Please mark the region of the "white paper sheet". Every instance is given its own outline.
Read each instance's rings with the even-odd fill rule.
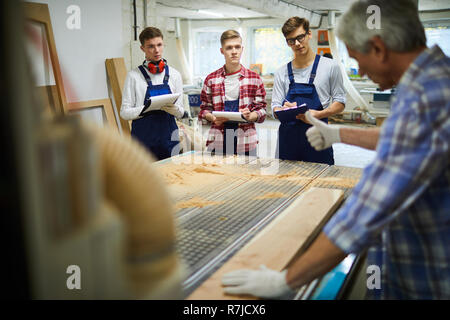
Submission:
[[[217,117],[223,117],[227,118],[231,121],[243,122],[247,122],[247,120],[242,117],[242,113],[240,112],[235,112],[217,111],[213,111],[212,114]]]
[[[174,104],[181,94],[179,93],[172,93],[174,94],[169,94],[161,95],[153,97],[150,98],[151,102],[150,106],[142,113],[150,112],[149,111],[159,110],[164,106],[168,104]]]

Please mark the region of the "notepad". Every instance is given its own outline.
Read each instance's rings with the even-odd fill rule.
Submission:
[[[302,104],[302,105],[282,110],[276,111],[275,112],[276,115],[280,122],[286,122],[295,121],[298,114],[305,114],[308,109],[307,105],[306,103]]]
[[[159,96],[150,97],[150,103],[147,107],[142,110],[140,115],[142,115],[150,111],[160,110],[160,108],[169,104],[174,104],[177,100],[180,97],[181,93],[172,93],[174,94],[157,95]]]
[[[221,111],[213,111],[212,114],[217,117],[223,117],[229,119],[230,121],[241,122],[247,122],[247,121],[243,116],[241,112],[237,112]]]

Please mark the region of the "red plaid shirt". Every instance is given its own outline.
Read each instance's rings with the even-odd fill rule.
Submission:
[[[266,113],[265,109],[266,105],[265,97],[266,93],[262,80],[258,74],[242,66],[240,72],[239,103],[239,111],[247,107],[252,112],[254,111],[259,115],[256,122],[261,123],[265,120]],[[226,73],[224,66],[208,75],[205,79],[201,94],[201,101],[200,112],[198,116],[199,120],[205,119],[205,115],[213,111],[224,111],[225,99],[225,87],[224,82]],[[258,141],[256,129],[254,123],[240,123],[237,132],[237,153],[247,152],[256,148]],[[219,126],[212,124],[209,133],[206,145],[211,149],[216,148],[222,151],[223,145],[224,124]]]

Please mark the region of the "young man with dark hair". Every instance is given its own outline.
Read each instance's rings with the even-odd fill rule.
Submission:
[[[288,45],[293,52],[295,59],[275,72],[272,99],[272,109],[276,118],[276,112],[288,108],[301,105],[305,103],[313,116],[327,123],[327,118],[332,115],[343,111],[346,100],[342,75],[336,62],[330,59],[325,59],[314,53],[309,43],[312,37],[308,19],[292,16],[283,24],[282,31]],[[308,142],[305,134],[307,129],[311,127],[309,123],[301,113],[294,121],[282,121],[279,128],[278,149],[278,157],[282,159],[334,164],[332,147],[319,152],[312,148]]]
[[[133,120],[131,134],[135,138],[145,145],[156,157],[159,160],[167,158],[171,156],[172,150],[179,142],[179,138],[177,133],[178,128],[175,121],[175,117],[180,118],[184,115],[183,97],[181,95],[175,103],[164,106],[160,109],[143,113],[141,112],[151,104],[151,97],[167,94],[176,93],[183,94],[183,87],[181,75],[177,70],[169,66],[163,56],[164,47],[163,36],[161,32],[158,28],[148,27],[141,32],[139,37],[141,44],[141,49],[145,54],[145,60],[142,65],[130,71],[127,75],[124,86],[122,104],[120,112],[121,117],[126,120]]]
[[[201,95],[201,110],[199,114],[199,120],[205,119],[212,123],[207,142],[208,150],[217,153],[243,154],[256,156],[256,149],[258,141],[254,122],[262,123],[265,119],[266,114],[265,109],[266,105],[265,98],[266,94],[262,80],[258,74],[242,66],[240,60],[243,49],[241,36],[236,30],[229,30],[222,33],[220,50],[225,59],[225,65],[207,76],[205,80]],[[222,117],[215,117],[211,111],[223,111],[240,112],[247,122],[232,122]]]

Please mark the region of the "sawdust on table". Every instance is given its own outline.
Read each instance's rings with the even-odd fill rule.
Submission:
[[[226,201],[211,201],[203,199],[199,197],[194,197],[189,200],[176,203],[175,207],[178,209],[188,208],[193,207],[197,207],[202,208],[206,206],[223,204]]]
[[[277,174],[267,175],[263,175],[259,173],[251,173],[245,175],[249,177],[264,178],[268,178],[272,179],[274,178],[283,179],[287,178],[298,177],[298,173],[293,170],[285,174]]]
[[[217,186],[230,178],[247,180],[254,179],[261,179],[266,183],[273,184],[279,179],[291,181],[295,183],[306,184],[310,182],[312,178],[302,176],[294,170],[284,174],[262,175],[258,168],[250,168],[246,166],[242,166],[224,163],[219,164],[215,163],[181,163],[177,164],[173,163],[169,163],[160,166],[158,169],[162,174],[165,181],[168,185],[170,192],[175,195],[194,192],[199,189],[208,186]]]
[[[265,194],[254,198],[256,200],[273,199],[277,198],[281,198],[286,197],[286,195],[280,192],[270,192]]]
[[[282,174],[269,175],[253,174],[248,174],[248,176],[260,179],[262,179],[266,182],[270,182],[271,181],[275,182],[278,180],[290,181],[296,183],[303,184],[307,184],[313,180],[313,178],[305,176],[299,175],[299,173],[294,170],[291,170],[290,172]]]
[[[196,191],[194,190],[210,185],[218,185],[225,181],[231,177],[235,177],[245,179],[245,174],[249,170],[242,167],[224,164],[207,163],[195,164],[196,163],[185,164],[181,163],[177,164],[170,163],[159,166],[158,169],[162,174],[163,178],[168,186],[172,193],[177,194]]]

